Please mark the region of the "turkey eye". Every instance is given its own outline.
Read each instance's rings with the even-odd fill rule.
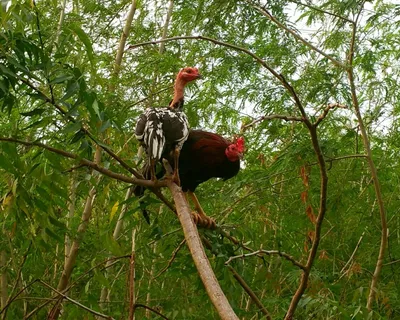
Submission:
[[[193,72],[190,70],[188,70],[187,73],[189,73],[189,74]]]

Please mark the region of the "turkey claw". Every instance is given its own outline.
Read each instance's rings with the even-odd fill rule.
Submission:
[[[215,229],[216,227],[216,223],[214,219],[209,217],[203,217],[197,213],[196,212],[192,212],[192,215],[194,223],[199,227],[202,227],[208,229]]]

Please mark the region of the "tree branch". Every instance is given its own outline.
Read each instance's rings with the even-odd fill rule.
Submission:
[[[182,226],[185,238],[196,267],[207,292],[218,313],[222,320],[240,320],[234,312],[220,286],[212,269],[209,261],[206,255],[197,229],[192,219],[189,206],[182,191],[171,179],[167,179],[168,183],[167,185],[171,192],[177,209],[178,217]],[[164,165],[167,171],[167,175],[171,175],[172,169],[168,162],[164,160]]]
[[[269,11],[262,7],[253,3],[252,1],[248,0],[243,0],[245,1],[266,17],[274,23],[280,28],[284,30],[294,36],[295,40],[296,39],[311,49],[320,54],[331,61],[333,64],[344,69],[347,69],[346,65],[333,57],[330,55],[324,52],[316,47],[308,41],[306,40],[293,30],[289,28],[276,19]]]
[[[353,24],[355,22],[345,17],[340,15],[324,10],[312,5],[293,0],[288,0],[291,2],[311,9],[321,13],[335,17],[345,21]]]
[[[321,121],[326,117],[331,109],[338,108],[347,109],[349,108],[345,105],[337,103],[330,103],[324,110],[322,114],[321,114],[313,125],[316,126],[318,126]]]
[[[142,304],[135,304],[135,307],[138,308],[143,308],[149,310],[154,313],[163,318],[164,319],[169,320],[168,318],[156,310],[152,308]]]
[[[229,265],[233,260],[252,256],[258,256],[262,254],[269,255],[278,255],[284,258],[289,261],[294,265],[303,270],[306,270],[306,266],[305,266],[298,262],[296,260],[293,256],[277,250],[264,250],[262,249],[249,253],[230,257],[225,263],[225,265]]]
[[[85,310],[97,316],[106,319],[113,320],[115,319],[110,316],[108,316],[91,309],[72,299],[63,293],[61,292],[49,285],[45,282],[39,279],[38,282],[50,289],[59,295],[66,299],[72,303]]]
[[[262,116],[248,124],[241,127],[241,131],[244,132],[244,131],[258,123],[266,120],[279,119],[287,121],[291,121],[304,122],[304,119],[299,117],[282,115],[270,115],[266,116]]]
[[[263,304],[262,303],[258,298],[254,292],[248,285],[245,281],[234,268],[228,265],[228,268],[232,273],[234,277],[250,297],[255,304],[259,307],[262,313],[264,313],[266,319],[270,320],[272,319],[270,314]]]
[[[156,188],[160,187],[164,187],[168,184],[164,181],[158,181],[154,182],[149,180],[139,179],[133,177],[129,177],[122,174],[116,173],[110,170],[100,166],[93,162],[84,158],[80,158],[78,155],[62,150],[54,148],[38,142],[30,142],[12,138],[0,137],[0,141],[17,143],[22,144],[28,146],[34,146],[42,148],[54,153],[59,154],[67,158],[79,160],[80,164],[87,166],[107,176],[127,183],[136,184],[147,187],[152,187]]]
[[[183,239],[178,246],[173,252],[172,255],[167,264],[158,274],[153,277],[153,280],[157,278],[163,274],[172,264],[172,263],[175,259],[178,253],[185,243],[186,241],[187,240]]]
[[[283,75],[280,74],[267,64],[267,62],[249,50],[242,47],[225,42],[212,38],[204,36],[178,36],[174,37],[133,44],[135,45],[131,45],[126,49],[134,49],[139,47],[148,45],[161,43],[165,42],[181,40],[203,40],[211,42],[246,54],[250,56],[259,63],[271,73],[274,77],[278,79],[281,83],[289,92],[291,96],[294,100],[302,115],[305,118],[304,121],[307,125],[311,125],[308,120],[305,112],[301,102],[295,91],[291,85],[287,82]]]

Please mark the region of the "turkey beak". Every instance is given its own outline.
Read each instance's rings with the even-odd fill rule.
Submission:
[[[201,74],[197,74],[197,79],[203,79],[203,76]]]
[[[238,153],[238,156],[240,160],[242,160],[244,156],[243,153]]]

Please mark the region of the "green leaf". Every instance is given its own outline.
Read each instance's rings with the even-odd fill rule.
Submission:
[[[24,116],[27,116],[40,115],[45,111],[47,110],[43,108],[38,108],[31,111],[27,112],[21,112],[20,114]]]
[[[64,133],[74,133],[81,129],[82,128],[82,124],[79,120],[78,122],[72,122],[67,125],[63,130]]]
[[[53,232],[53,231],[48,228],[45,228],[45,230],[46,234],[50,236],[52,238],[56,240],[57,242],[61,243],[65,240],[57,234]]]
[[[71,25],[70,28],[79,38],[83,43],[85,45],[86,51],[90,62],[94,67],[94,58],[92,44],[90,39],[88,35],[77,25]]]
[[[49,83],[51,84],[57,84],[65,82],[73,78],[73,76],[71,75],[64,75],[60,76],[54,79]]]

